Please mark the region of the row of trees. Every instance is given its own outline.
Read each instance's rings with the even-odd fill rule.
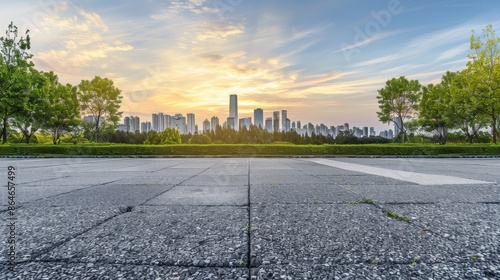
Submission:
[[[74,137],[79,137],[83,132],[84,125],[81,120],[80,112],[94,117],[89,129],[92,139],[98,140],[101,135],[101,128],[108,126],[115,126],[119,120],[121,114],[119,110],[121,101],[120,90],[114,86],[113,81],[96,76],[93,80],[82,80],[78,86],[60,83],[57,75],[52,72],[44,72],[36,69],[32,60],[33,55],[29,53],[31,46],[29,30],[25,32],[24,36],[20,36],[17,27],[11,22],[4,36],[0,37],[0,114],[2,143],[6,143],[9,132],[14,128],[22,133],[22,140],[29,144],[36,131],[43,131],[52,133],[52,143],[59,144],[62,133],[67,133]]]
[[[381,121],[387,123],[393,122],[399,127],[401,140],[403,143],[407,137],[408,127],[421,129],[427,132],[434,133],[441,144],[445,144],[450,131],[461,131],[470,143],[474,141],[480,142],[482,129],[491,128],[492,141],[496,144],[499,136],[500,102],[500,52],[499,48],[500,38],[496,37],[492,25],[488,25],[483,31],[483,38],[477,37],[473,30],[470,41],[470,47],[473,53],[468,56],[469,60],[464,70],[456,72],[447,72],[442,78],[440,83],[423,86],[416,80],[409,80],[404,77],[394,78],[386,82],[386,86],[378,91],[379,95],[377,97],[380,110],[377,114]]]
[[[146,136],[145,144],[179,144],[183,143],[196,144],[261,144],[280,143],[303,144],[356,144],[379,143],[388,143],[390,140],[379,137],[358,138],[349,133],[337,135],[335,139],[330,135],[326,136],[313,133],[309,136],[308,134],[300,135],[296,131],[284,132],[271,132],[253,125],[248,129],[244,127],[237,131],[231,128],[225,128],[218,126],[215,131],[210,131],[204,134],[194,134],[180,135],[178,130],[173,128],[168,128],[162,132],[149,131]]]

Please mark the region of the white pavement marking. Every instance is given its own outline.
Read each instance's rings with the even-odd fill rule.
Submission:
[[[320,164],[342,169],[347,170],[360,172],[400,180],[412,182],[422,185],[441,185],[464,184],[489,184],[493,182],[490,182],[461,178],[457,177],[442,175],[429,174],[394,170],[382,168],[367,166],[358,164],[348,163],[333,160],[321,159],[310,159],[310,161]]]

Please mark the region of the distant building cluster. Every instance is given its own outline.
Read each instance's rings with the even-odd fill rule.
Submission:
[[[349,123],[345,123],[337,126],[328,126],[324,124],[315,125],[310,122],[303,124],[299,121],[290,121],[287,110],[273,111],[271,117],[264,118],[264,112],[262,108],[258,108],[254,109],[253,122],[252,117],[238,118],[238,96],[235,94],[229,96],[229,115],[221,125],[218,116],[213,116],[210,120],[206,119],[202,122],[201,131],[196,123],[194,113],[188,113],[185,117],[181,114],[170,115],[162,113],[153,113],[151,122],[146,121],[141,123],[139,117],[135,116],[129,116],[124,118],[124,124],[119,125],[117,129],[129,132],[148,132],[152,130],[160,132],[168,128],[175,128],[182,134],[204,133],[215,130],[218,126],[230,128],[238,130],[244,127],[248,128],[253,125],[271,132],[277,131],[284,132],[295,131],[301,135],[316,133],[314,134],[329,135],[334,138],[341,133],[349,133],[357,137],[368,137],[377,136],[374,127],[350,127]],[[380,132],[378,136],[391,139],[399,134],[400,120],[394,119],[395,127],[394,131],[391,129]]]

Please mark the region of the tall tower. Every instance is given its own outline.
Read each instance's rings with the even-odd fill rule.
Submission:
[[[195,114],[191,113],[188,113],[187,116],[187,133],[195,134],[194,133],[196,132],[195,123]]]
[[[281,119],[282,122],[281,127],[281,131],[285,131],[286,132],[288,131],[286,122],[287,118],[287,110],[282,110],[281,113],[282,114]]]
[[[279,131],[280,120],[279,115],[280,112],[278,111],[274,111],[273,114],[273,130],[275,131]]]
[[[235,130],[238,130],[238,106],[237,95],[235,94],[231,95],[230,94],[229,112],[229,116],[230,118],[234,118],[235,122],[234,127]]]
[[[214,115],[211,119],[211,130],[214,131],[216,130],[217,126],[219,126],[219,118],[215,116]]]
[[[259,128],[264,128],[263,110],[260,108],[256,108],[258,109],[254,109],[254,125]]]

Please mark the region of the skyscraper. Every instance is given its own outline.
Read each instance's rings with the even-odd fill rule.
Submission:
[[[172,125],[172,127],[178,129],[180,134],[187,134],[187,130],[186,119],[182,114],[175,114],[175,116],[171,117]]]
[[[258,128],[262,128],[264,127],[263,118],[263,110],[260,108],[256,108],[258,109],[254,109],[254,125],[258,127]]]
[[[195,114],[191,113],[188,113],[187,116],[187,133],[195,134],[194,133],[196,132],[195,123]]]
[[[280,120],[279,113],[281,112],[277,111],[274,111],[273,114],[273,130],[275,131],[279,131]]]
[[[158,118],[158,114],[152,114],[152,130],[159,132],[159,125]]]
[[[273,121],[271,117],[267,117],[269,118],[266,118],[265,123],[265,128],[266,128],[268,132],[272,132],[273,131],[272,127],[273,123]]]
[[[235,129],[235,123],[237,122],[235,118],[231,117],[228,117],[226,121],[227,128]]]
[[[214,131],[216,130],[217,126],[219,126],[219,118],[215,116],[214,115],[211,119],[211,130]]]
[[[158,131],[160,132],[164,131],[166,127],[165,128],[165,123],[164,114],[162,113],[158,113]]]
[[[285,132],[287,131],[287,127],[286,123],[287,119],[287,110],[282,110],[281,113],[281,131],[285,131]]]
[[[233,128],[236,130],[238,130],[238,106],[237,95],[235,94],[231,95],[230,96],[229,113],[229,117],[235,119]],[[229,123],[228,124],[229,126]]]
[[[211,128],[210,127],[210,121],[208,119],[204,119],[206,120],[203,123],[203,133],[207,133],[209,132]]]

